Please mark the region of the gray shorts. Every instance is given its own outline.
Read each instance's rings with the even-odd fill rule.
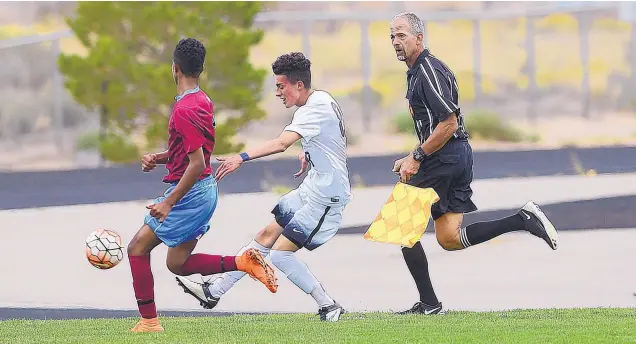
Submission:
[[[279,201],[272,211],[278,224],[283,228],[282,235],[294,243],[300,248],[304,247],[309,250],[313,250],[325,243],[335,236],[340,227],[344,206],[329,206],[320,204],[316,202],[312,202],[302,190],[295,189],[281,197]]]

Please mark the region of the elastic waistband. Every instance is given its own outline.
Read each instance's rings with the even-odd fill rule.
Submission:
[[[211,175],[209,176],[208,176],[203,179],[199,180],[195,183],[193,187],[204,186],[216,185],[216,181],[214,177]],[[178,184],[178,181],[174,182],[173,181],[170,185],[174,187],[175,186]]]

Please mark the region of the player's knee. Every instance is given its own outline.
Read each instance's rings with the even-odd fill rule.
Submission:
[[[136,235],[135,237],[133,237],[129,244],[127,246],[127,252],[128,256],[140,256],[149,254],[149,252],[145,252],[142,245],[141,244],[138,239]]]
[[[275,229],[271,226],[267,226],[262,229],[256,234],[255,239],[258,243],[266,247],[272,247],[275,242],[280,235],[280,230]]]
[[[184,262],[179,262],[168,260],[166,262],[167,267],[169,271],[176,275],[181,276],[185,276],[182,269],[183,263]]]
[[[286,251],[275,250],[271,250],[269,255],[271,261],[275,266],[279,267],[282,262],[283,264],[285,260],[288,259],[289,255],[293,254],[292,252]]]
[[[255,237],[255,240],[259,242],[265,241],[269,238],[268,231],[267,227],[264,228],[258,231]]]
[[[454,238],[454,237],[450,235],[442,234],[438,233],[436,236],[437,240],[439,244],[444,250],[451,251],[456,250],[460,248],[460,243],[458,238]]]

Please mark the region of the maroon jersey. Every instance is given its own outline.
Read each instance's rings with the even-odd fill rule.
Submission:
[[[212,169],[210,163],[210,159],[215,143],[215,123],[213,109],[213,104],[205,92],[196,89],[194,92],[187,92],[178,100],[174,107],[169,120],[168,159],[166,166],[169,174],[164,177],[163,181],[167,183],[177,182],[184,174],[189,162],[187,154],[192,152],[202,147],[206,166],[199,179],[202,179],[212,174]]]

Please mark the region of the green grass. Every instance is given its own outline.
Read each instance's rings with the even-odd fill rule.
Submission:
[[[58,320],[40,321],[18,320],[0,322],[0,343],[176,343],[331,343],[547,343],[636,343],[636,333],[634,329],[636,309],[577,309],[573,310],[527,310],[485,313],[457,312],[438,317],[414,316],[397,317],[385,313],[347,314],[337,323],[321,323],[315,315],[241,315],[226,317],[186,318],[163,318],[162,323],[166,332],[157,334],[133,334],[128,331],[137,319],[97,320]]]

